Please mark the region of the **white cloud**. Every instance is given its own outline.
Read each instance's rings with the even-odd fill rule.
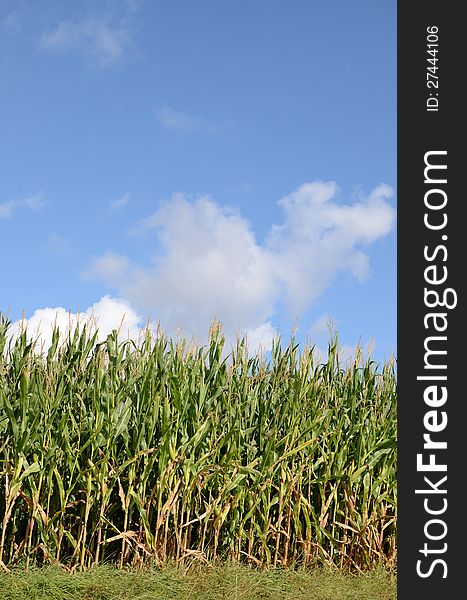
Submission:
[[[112,209],[118,209],[122,208],[127,205],[130,199],[130,195],[128,193],[124,195],[112,201],[111,200],[110,207]]]
[[[0,203],[0,219],[10,217],[16,209],[22,206],[26,206],[31,209],[37,211],[41,209],[45,206],[46,202],[41,192],[36,194],[32,194],[22,199],[18,199]]]
[[[128,270],[120,279],[117,286],[122,296],[161,320],[163,328],[171,332],[181,325],[186,336],[205,337],[212,319],[217,317],[222,321],[224,330],[229,339],[234,339],[236,333],[242,330],[253,330],[267,321],[268,315],[273,312],[274,282],[268,256],[256,243],[249,224],[237,213],[231,209],[219,206],[207,197],[200,198],[192,205],[179,193],[141,224],[145,228],[156,228],[165,254],[154,257],[151,267],[127,264]],[[109,270],[99,263],[94,263],[94,271],[99,279]]]
[[[49,307],[36,310],[30,318],[26,318],[13,322],[8,331],[8,338],[13,344],[21,332],[26,329],[28,340],[36,342],[35,349],[37,353],[46,353],[51,344],[53,331],[55,326],[59,328],[60,334],[59,344],[63,344],[77,329],[82,332],[84,325],[91,334],[98,331],[97,342],[102,342],[114,329],[119,332],[118,338],[120,342],[131,339],[137,343],[141,340],[146,328],[150,325],[153,333],[157,333],[159,323],[150,324],[147,320],[144,324],[143,319],[126,300],[106,295],[84,311],[74,313],[62,307]],[[256,329],[243,332],[246,336],[250,353],[269,350],[276,332],[269,321]],[[188,337],[183,329],[179,328],[171,334],[179,339]],[[234,337],[228,337],[225,352],[230,352],[229,345],[235,342]],[[205,343],[197,336],[191,336],[188,341],[198,343]],[[206,338],[208,331],[202,337]]]
[[[155,107],[155,113],[158,120],[164,128],[171,130],[182,132],[192,132],[200,129],[202,124],[200,119],[184,111],[177,111],[166,105]]]
[[[311,326],[310,331],[317,334],[321,333],[328,332],[331,327],[332,329],[333,323],[330,313],[325,313],[318,317],[315,321]]]
[[[129,42],[129,33],[124,27],[113,27],[103,18],[91,17],[81,21],[61,21],[55,28],[43,33],[40,39],[40,47],[47,50],[60,51],[77,50],[86,54],[96,61],[99,66],[106,67],[113,65],[121,59],[124,51]]]
[[[37,211],[44,207],[46,203],[42,193],[37,193],[28,196],[21,202],[33,210]]]
[[[254,352],[258,350],[267,351],[271,349],[273,340],[277,337],[278,333],[270,321],[269,321],[253,329],[251,329],[244,332],[246,337],[249,350]]]
[[[29,319],[15,321],[9,330],[9,337],[13,342],[21,331],[26,328],[29,340],[39,339],[36,351],[47,351],[51,344],[54,325],[59,327],[62,342],[78,327],[80,332],[85,324],[92,331],[99,331],[98,341],[105,340],[108,334],[114,329],[119,330],[119,338],[122,340],[130,338],[136,340],[141,332],[141,318],[126,300],[104,296],[101,300],[81,313],[72,313],[61,307],[37,309]]]
[[[0,219],[4,218],[8,218],[12,213],[17,203],[13,201],[10,201],[6,202],[0,203]]]
[[[126,257],[109,252],[104,255],[93,259],[90,268],[82,273],[85,279],[96,277],[109,285],[114,286],[119,284],[122,279],[126,276],[130,266],[130,262]]]
[[[387,201],[392,195],[391,187],[383,184],[374,189],[369,196],[352,204],[342,204],[335,200],[338,190],[334,182],[313,181],[302,185],[291,194],[278,201],[284,212],[284,220],[282,224],[271,229],[267,242],[268,249],[275,257],[277,273],[284,286],[286,303],[294,316],[300,315],[306,307],[329,287],[339,273],[348,271],[361,281],[369,275],[368,256],[364,251],[365,247],[390,232],[395,223],[395,211]]]
[[[334,182],[315,181],[303,185],[278,202],[284,213],[283,222],[272,226],[264,244],[259,244],[249,223],[236,210],[220,206],[207,196],[190,203],[181,193],[176,195],[138,225],[140,231],[155,231],[161,250],[145,265],[136,264],[117,254],[110,253],[94,260],[88,274],[118,290],[120,295],[161,323],[164,330],[171,336],[180,326],[186,336],[204,340],[210,324],[215,317],[221,321],[228,340],[234,340],[237,333],[248,332],[251,339],[269,349],[273,333],[271,322],[280,303],[285,305],[292,319],[299,317],[333,282],[340,273],[349,272],[359,280],[368,276],[368,254],[364,251],[368,245],[389,233],[394,225],[395,211],[387,200],[393,193],[387,185],[377,186],[369,196],[351,204],[343,204],[336,199],[338,190]]]

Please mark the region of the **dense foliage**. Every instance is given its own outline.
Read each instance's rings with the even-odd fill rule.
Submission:
[[[394,365],[391,361],[381,367],[359,353],[354,363],[340,366],[336,338],[332,335],[326,362],[318,363],[309,348],[300,349],[293,340],[284,347],[278,338],[269,357],[249,356],[244,339],[226,356],[221,329],[213,326],[208,346],[198,349],[147,331],[139,343],[118,340],[116,331],[102,343],[84,329],[62,343],[56,330],[48,353],[40,354],[24,333],[11,342],[8,336],[9,321],[0,317],[0,564],[59,562],[78,569],[105,561],[131,565],[150,558],[161,562],[195,557],[208,561],[218,558],[273,565],[324,563],[366,570],[382,562],[390,566],[395,562],[396,476],[396,390]]]

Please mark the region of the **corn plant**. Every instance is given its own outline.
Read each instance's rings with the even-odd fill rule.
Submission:
[[[340,364],[337,336],[332,333],[325,362],[318,362],[311,348],[275,340],[270,356],[249,355],[245,338],[228,352],[219,325],[213,327],[206,347],[196,347],[147,330],[139,342],[119,341],[116,330],[102,343],[85,328],[70,334],[64,342],[56,329],[48,353],[40,353],[24,332],[11,341],[8,320],[0,315],[0,565],[59,563],[73,569],[83,569],[104,561],[125,565],[197,558],[204,561],[226,558],[258,565],[325,564],[365,571],[380,563],[392,566],[395,562],[396,484],[396,425],[395,368],[393,360],[380,366],[358,351],[352,364]]]

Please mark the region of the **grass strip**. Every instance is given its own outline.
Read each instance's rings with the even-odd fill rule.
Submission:
[[[197,566],[187,571],[179,567],[149,568],[134,570],[120,570],[113,567],[101,566],[88,571],[71,573],[57,567],[49,567],[41,569],[32,569],[27,572],[18,569],[10,573],[0,573],[0,593],[2,600],[205,600],[322,600],[396,600],[396,580],[394,572],[381,568],[359,575],[323,569],[278,569],[260,570],[245,565]]]

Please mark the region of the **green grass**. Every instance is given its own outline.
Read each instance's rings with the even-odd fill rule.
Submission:
[[[396,584],[394,575],[380,568],[363,575],[343,574],[320,569],[304,570],[281,569],[259,570],[243,566],[195,567],[186,573],[179,568],[147,569],[136,571],[122,571],[109,567],[98,567],[81,573],[68,573],[58,568],[49,567],[41,570],[19,571],[11,573],[0,573],[0,597],[5,600],[222,600],[396,600]]]
[[[249,356],[244,339],[226,356],[221,331],[214,326],[208,346],[199,349],[147,332],[139,344],[118,341],[117,331],[101,344],[84,330],[61,345],[58,330],[46,355],[38,354],[24,333],[12,345],[8,341],[8,322],[0,317],[0,566],[61,564],[81,570],[102,562],[134,567],[150,560],[161,564],[193,558],[204,561],[230,560],[262,566],[325,565],[364,571],[381,564],[390,567],[395,564],[396,482],[396,380],[393,362],[380,365],[359,353],[351,365],[340,364],[337,339],[332,337],[325,362],[317,363],[309,347],[300,349],[293,339],[284,346],[277,339],[269,361],[259,355]]]

